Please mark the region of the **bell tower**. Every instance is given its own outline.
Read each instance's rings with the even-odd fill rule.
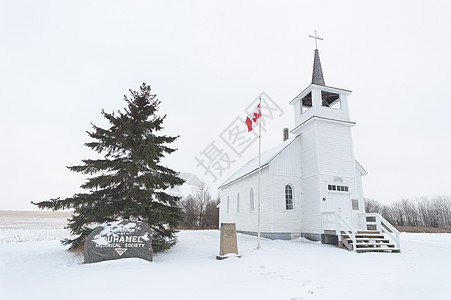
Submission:
[[[301,135],[301,163],[302,195],[304,226],[303,231],[311,234],[317,239],[321,229],[321,211],[337,211],[351,224],[357,221],[357,211],[353,211],[353,200],[363,204],[363,198],[360,180],[360,173],[356,172],[357,164],[354,159],[351,130],[355,123],[350,121],[347,96],[351,94],[351,91],[343,89],[327,86],[324,79],[319,53],[317,46],[317,40],[323,40],[317,36],[315,30],[315,36],[309,36],[315,39],[315,45],[312,78],[312,83],[290,102],[294,109],[295,125],[291,132],[296,135]]]
[[[322,70],[318,48],[314,50],[314,59],[312,77],[312,83],[290,102],[294,107],[295,115],[295,127],[291,132],[295,134],[300,134],[300,126],[313,117],[323,118],[346,122],[350,122],[347,97],[352,91],[326,86]]]

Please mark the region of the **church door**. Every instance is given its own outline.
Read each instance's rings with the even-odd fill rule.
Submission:
[[[330,192],[328,193],[327,204],[327,211],[335,211],[339,213],[350,225],[352,225],[351,206],[351,202],[349,193],[345,192]]]

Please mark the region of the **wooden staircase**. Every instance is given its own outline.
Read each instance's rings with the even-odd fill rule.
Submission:
[[[390,242],[390,241],[381,231],[377,230],[359,230],[355,232],[355,246],[354,244],[352,236],[346,231],[341,230],[341,242],[339,243],[339,247],[343,248],[343,246],[349,250],[354,251],[359,253],[374,252],[379,252],[400,253],[400,248],[397,248],[395,244]]]

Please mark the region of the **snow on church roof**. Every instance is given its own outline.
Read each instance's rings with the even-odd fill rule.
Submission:
[[[258,170],[258,156],[251,160],[236,172],[223,183],[219,188],[220,189],[233,182],[238,180],[255,171]],[[261,155],[261,168],[266,166],[274,159],[286,148],[293,142],[301,136],[300,136],[290,138],[283,142],[277,146],[269,150]]]

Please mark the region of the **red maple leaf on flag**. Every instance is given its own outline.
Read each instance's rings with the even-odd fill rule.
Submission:
[[[256,124],[258,119],[261,117],[261,113],[260,104],[258,104],[256,109],[252,112],[251,117],[252,115],[252,120],[248,115],[245,122],[248,128],[248,132],[252,131]]]

